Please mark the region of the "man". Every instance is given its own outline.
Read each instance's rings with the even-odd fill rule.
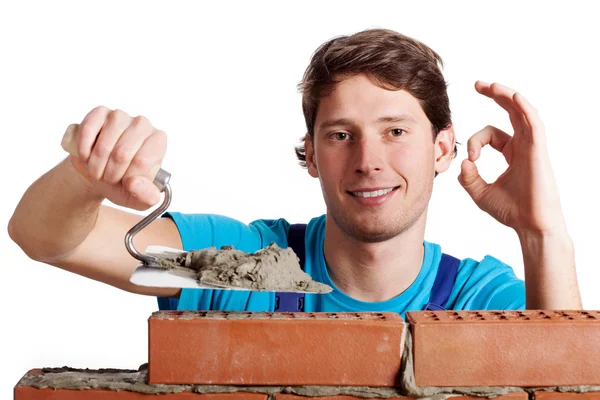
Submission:
[[[441,246],[423,241],[427,212],[435,175],[447,170],[456,150],[444,77],[440,72],[441,58],[424,44],[389,30],[370,30],[328,41],[316,51],[302,81],[303,107],[308,133],[296,153],[310,175],[320,180],[328,214],[309,221],[304,238],[306,253],[305,271],[315,279],[335,287],[330,295],[306,295],[304,311],[406,311],[423,309],[428,303],[440,268]],[[276,305],[274,293],[136,287],[128,281],[137,263],[122,245],[125,232],[141,219],[137,216],[100,205],[105,198],[121,206],[143,210],[157,203],[161,195],[150,181],[166,152],[166,136],[143,117],[131,117],[122,111],[97,107],[82,120],[78,142],[78,157],[69,157],[34,183],[25,193],[9,224],[10,235],[31,258],[137,293],[158,296],[160,308],[250,310],[274,310]],[[525,269],[525,284],[516,278],[511,268],[492,257],[462,260],[451,282],[445,308],[459,309],[581,309],[575,270],[573,245],[567,233],[547,153],[542,123],[534,109],[522,96],[501,85],[476,82],[476,91],[494,100],[509,113],[514,132],[512,137],[491,125],[472,136],[467,145],[469,157],[462,162],[459,181],[480,208],[516,231],[522,246]],[[222,216],[170,213],[143,229],[135,238],[135,247],[143,249],[153,243],[186,250],[229,245],[251,253],[273,241],[287,248],[290,223],[284,220],[259,220],[247,225]],[[496,182],[488,185],[479,175],[474,163],[487,143],[503,154],[509,166]]]

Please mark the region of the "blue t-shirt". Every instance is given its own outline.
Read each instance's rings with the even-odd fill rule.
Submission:
[[[414,282],[398,296],[383,302],[364,302],[348,296],[335,287],[328,274],[323,252],[325,232],[325,215],[312,219],[307,226],[305,238],[305,263],[304,270],[314,280],[331,286],[334,290],[327,294],[305,294],[305,312],[396,312],[404,317],[405,311],[422,310],[428,302],[442,253],[439,245],[425,241],[423,262],[420,272]],[[227,217],[208,214],[184,214],[172,212],[165,215],[174,221],[179,231],[185,251],[196,250],[214,246],[218,248],[227,244],[245,252],[254,252],[274,242],[282,248],[288,247],[287,236],[290,225],[286,220],[257,220],[248,225]],[[525,283],[516,277],[512,268],[493,257],[487,256],[482,260],[464,259],[460,263],[456,280],[446,308],[458,310],[482,310],[525,309]],[[160,310],[216,310],[239,311],[273,311],[275,304],[275,292],[269,292],[198,289],[182,289],[180,298],[157,298]]]

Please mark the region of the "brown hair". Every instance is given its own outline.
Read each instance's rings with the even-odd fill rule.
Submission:
[[[302,95],[302,106],[308,133],[314,139],[314,125],[319,104],[321,98],[327,96],[334,88],[336,84],[351,76],[366,74],[383,88],[391,90],[405,90],[417,99],[432,125],[434,141],[438,133],[451,126],[451,116],[447,91],[447,85],[442,74],[443,61],[437,53],[421,42],[391,30],[383,29],[369,29],[350,36],[337,37],[321,45],[313,55],[298,88]],[[302,142],[295,150],[301,166],[306,167],[306,157],[303,137]],[[457,151],[455,145],[454,157]]]

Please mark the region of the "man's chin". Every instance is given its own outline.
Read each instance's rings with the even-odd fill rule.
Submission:
[[[384,242],[393,238],[401,232],[401,229],[394,229],[388,226],[387,227],[382,224],[377,226],[370,225],[372,226],[366,226],[363,224],[356,223],[354,224],[343,224],[346,226],[341,226],[342,230],[349,236],[355,239],[355,240],[367,243],[375,243]]]
[[[358,231],[354,238],[360,241],[367,243],[378,243],[387,241],[393,238],[398,235],[398,232],[384,231],[376,231],[362,232]]]

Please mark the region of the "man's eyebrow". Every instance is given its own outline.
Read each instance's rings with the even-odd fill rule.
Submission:
[[[411,115],[409,114],[401,114],[397,115],[389,116],[384,116],[377,119],[377,122],[388,122],[386,123],[401,122],[406,121],[415,123],[417,122],[415,118]]]
[[[400,115],[385,116],[379,117],[376,121],[378,124],[383,122],[388,123],[402,122],[404,121],[416,123],[416,119],[411,115],[407,114],[398,114]],[[323,129],[332,127],[337,126],[351,126],[356,124],[353,120],[346,118],[341,118],[339,119],[332,120],[320,122],[318,129]]]
[[[321,129],[329,128],[335,126],[348,126],[356,124],[350,119],[345,118],[341,118],[339,119],[331,120],[320,123],[318,128]]]

